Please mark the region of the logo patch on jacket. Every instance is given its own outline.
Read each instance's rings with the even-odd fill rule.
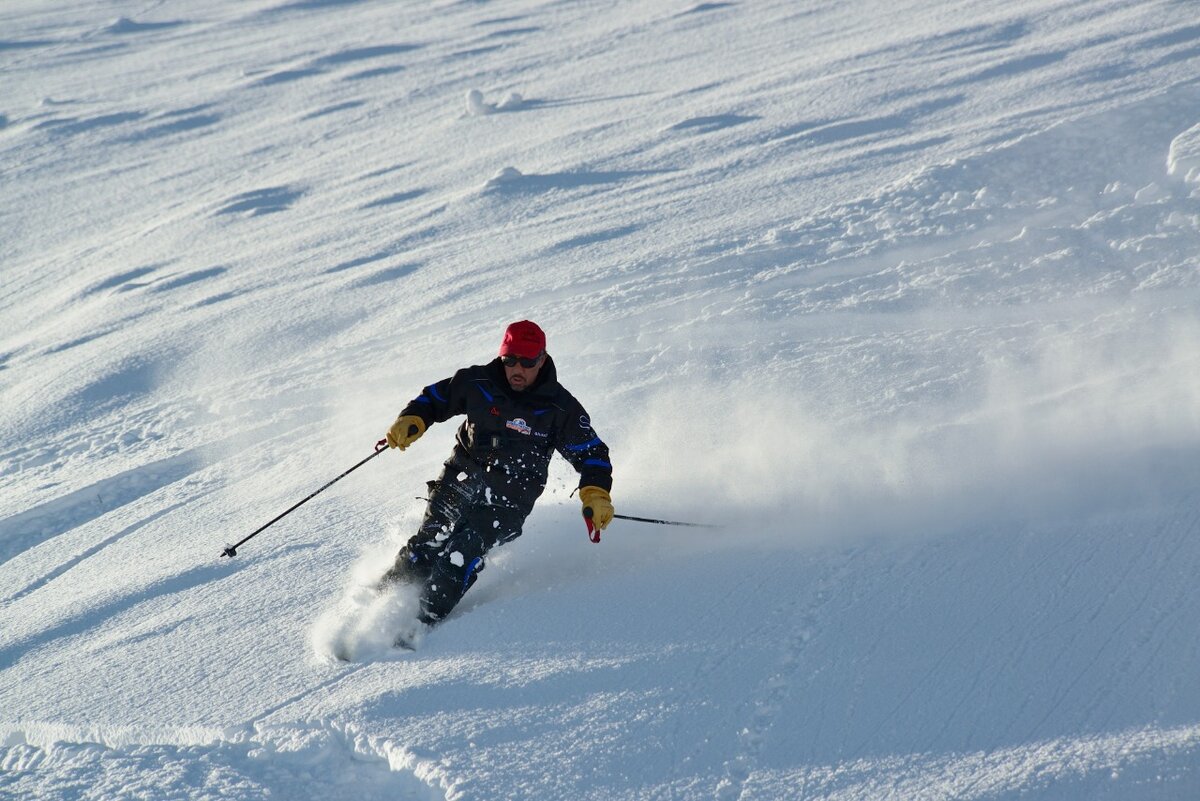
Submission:
[[[500,412],[496,406],[492,406],[490,410],[490,414],[493,416],[500,416]]]
[[[523,418],[517,418],[506,422],[506,427],[528,436],[532,433],[532,429]]]

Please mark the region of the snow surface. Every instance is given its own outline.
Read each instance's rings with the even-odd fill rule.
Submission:
[[[1200,797],[1200,600],[1194,578],[1200,570],[1200,32],[1192,0],[632,2],[303,0],[7,1],[0,9],[0,798],[371,799],[1190,799]],[[361,459],[419,387],[493,355],[504,324],[528,316],[544,325],[564,383],[582,400],[613,450],[617,512],[723,524],[717,531],[614,522],[599,546],[588,542],[562,461],[521,539],[498,551],[463,604],[412,653],[369,647],[347,665],[325,655],[335,633],[388,618],[364,592],[420,518],[425,485],[449,450],[453,426],[436,426],[408,451],[382,455],[223,560],[221,551]]]

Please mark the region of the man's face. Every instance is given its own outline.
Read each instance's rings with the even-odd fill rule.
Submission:
[[[544,351],[537,359],[532,367],[526,367],[522,365],[520,360],[516,360],[512,365],[505,364],[504,369],[507,381],[514,391],[521,392],[533,385],[546,358]]]

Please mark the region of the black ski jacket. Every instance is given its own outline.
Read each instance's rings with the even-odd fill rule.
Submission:
[[[428,386],[400,414],[420,416],[428,426],[463,413],[467,417],[457,431],[455,449],[445,465],[451,470],[481,475],[489,494],[488,503],[517,507],[527,514],[544,489],[552,455],[556,450],[581,474],[580,487],[593,486],[611,490],[611,467],[608,448],[593,429],[584,407],[558,382],[554,361],[548,355],[533,386],[519,393],[510,389],[500,359],[459,370],[453,376]]]

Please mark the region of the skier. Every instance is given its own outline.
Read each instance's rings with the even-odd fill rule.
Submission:
[[[405,450],[433,424],[463,413],[467,416],[457,431],[455,445],[438,480],[428,482],[429,496],[423,521],[379,583],[382,589],[394,583],[411,583],[421,587],[419,621],[431,626],[444,619],[478,578],[488,551],[521,535],[524,520],[543,491],[553,451],[561,453],[580,474],[579,493],[594,541],[613,518],[609,449],[592,428],[589,417],[579,402],[558,383],[554,361],[546,351],[545,333],[533,322],[525,320],[507,326],[496,360],[459,370],[451,377],[428,386],[405,407],[386,435],[388,446]]]

